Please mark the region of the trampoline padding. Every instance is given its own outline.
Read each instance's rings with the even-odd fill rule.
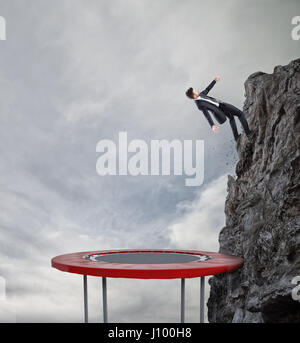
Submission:
[[[201,255],[196,255],[180,253],[168,253],[140,252],[135,253],[118,253],[110,254],[90,255],[86,257],[88,259],[92,261],[99,262],[117,263],[136,264],[168,264],[179,263],[196,262],[200,262],[209,259],[209,256]]]

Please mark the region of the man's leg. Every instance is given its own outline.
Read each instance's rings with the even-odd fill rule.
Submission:
[[[229,118],[230,124],[235,140],[238,141],[236,140],[240,137],[239,136],[235,120],[233,115],[228,116]]]
[[[226,105],[225,107],[223,102],[221,105],[220,103],[220,108],[225,114],[229,119],[231,128],[236,142],[239,136],[236,124],[234,117],[227,108]]]
[[[240,110],[234,106],[230,104],[226,103],[221,103],[223,104],[220,104],[221,109],[223,110],[225,114],[229,113],[238,117],[244,130],[247,136],[248,135],[251,133],[251,130],[249,129],[247,121],[244,113]],[[236,127],[235,123],[234,124]]]

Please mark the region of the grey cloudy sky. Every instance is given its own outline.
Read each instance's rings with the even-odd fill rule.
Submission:
[[[82,321],[81,279],[78,275],[65,274],[50,268],[50,259],[55,255],[72,251],[126,248],[175,248],[209,250],[218,250],[217,236],[224,223],[224,208],[227,174],[232,174],[237,157],[229,125],[223,125],[219,135],[214,135],[202,115],[183,93],[189,85],[204,89],[216,74],[222,78],[211,93],[242,108],[244,97],[244,80],[252,73],[258,71],[272,72],[273,67],[299,57],[299,42],[291,39],[291,18],[300,14],[299,0],[259,0],[198,1],[96,0],[0,0],[0,16],[6,17],[7,41],[0,41],[0,256],[0,278],[7,287],[7,300],[0,300],[0,321]],[[117,140],[119,131],[127,131],[130,139],[203,139],[205,143],[205,178],[202,187],[191,188],[184,185],[184,176],[112,176],[100,177],[96,172],[96,143],[103,138]],[[177,321],[179,317],[179,280],[154,281],[109,279],[109,320],[114,321]],[[198,321],[198,280],[190,279],[187,284],[187,321]],[[91,321],[101,321],[100,279],[90,278]]]

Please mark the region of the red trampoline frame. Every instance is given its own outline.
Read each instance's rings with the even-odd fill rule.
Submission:
[[[134,250],[132,249],[123,249],[121,250],[106,250],[87,252],[80,252],[56,256],[51,261],[51,266],[61,271],[83,275],[84,305],[84,321],[88,323],[88,302],[87,275],[91,276],[102,277],[103,307],[103,321],[107,324],[107,277],[118,278],[151,279],[170,279],[181,278],[181,323],[184,323],[185,313],[185,279],[200,277],[200,323],[204,323],[204,309],[205,295],[204,291],[205,285],[205,276],[231,272],[243,266],[243,259],[235,256],[213,252],[191,250],[151,249]],[[129,263],[115,263],[103,261],[94,261],[87,258],[93,255],[121,254],[122,253],[162,253],[187,254],[205,256],[209,256],[209,259],[180,263],[149,264]]]

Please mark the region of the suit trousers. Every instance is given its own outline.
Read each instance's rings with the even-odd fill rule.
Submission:
[[[229,119],[231,127],[235,140],[238,138],[238,132],[234,116],[237,116],[246,134],[249,135],[251,132],[248,126],[248,124],[244,113],[233,105],[223,102],[219,104],[219,107]]]

